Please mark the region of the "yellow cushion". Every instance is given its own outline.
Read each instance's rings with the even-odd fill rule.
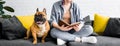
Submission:
[[[29,30],[29,29],[32,24],[34,20],[34,15],[28,15],[22,16],[24,15],[20,16],[21,15],[17,16],[17,17],[26,29]]]
[[[107,23],[109,19],[109,17],[107,16],[103,16],[99,14],[95,14],[94,17],[94,22],[93,26],[94,28],[94,32],[95,32],[101,35],[101,33],[103,33],[106,27]]]

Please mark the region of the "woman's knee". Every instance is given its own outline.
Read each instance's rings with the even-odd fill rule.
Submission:
[[[50,34],[53,38],[57,37],[55,36],[57,32],[57,29],[53,28],[52,28],[50,32]]]
[[[91,34],[93,33],[93,29],[91,25],[85,25],[85,27],[88,33]]]
[[[77,36],[71,34],[67,32],[65,32],[54,28],[50,30],[52,31],[50,33],[53,38],[58,38],[62,39],[66,41],[73,41],[75,39],[73,38]]]
[[[51,29],[51,32],[50,33],[53,38],[56,38],[61,37],[67,33],[65,32],[64,32],[55,28]]]

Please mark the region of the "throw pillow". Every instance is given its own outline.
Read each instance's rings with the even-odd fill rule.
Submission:
[[[120,39],[120,18],[110,18],[107,25],[105,30],[103,34],[105,36],[106,36],[119,37]]]
[[[87,25],[91,25],[92,27],[92,24],[93,20],[90,20],[90,16],[89,15],[85,17],[82,19],[86,22],[83,24]],[[89,36],[97,36],[99,35],[95,32],[94,32]]]
[[[85,20],[85,25],[91,25],[92,20],[91,22],[90,17],[89,15],[83,18],[84,22]]]
[[[83,18],[83,19],[85,22],[90,21],[90,16],[89,15]]]
[[[104,31],[106,27],[107,23],[109,19],[109,17],[108,16],[104,16],[99,14],[95,14],[94,17],[94,25],[93,23],[94,32],[98,33],[99,35],[103,35],[102,34]]]
[[[16,17],[16,16],[11,17],[13,18],[5,19],[3,18],[1,22],[2,24],[2,37],[9,40],[22,38],[25,37],[26,33],[26,30],[21,23]]]
[[[17,16],[17,17],[26,29],[29,30],[29,29],[32,24],[34,20],[34,15],[26,15],[24,16]]]

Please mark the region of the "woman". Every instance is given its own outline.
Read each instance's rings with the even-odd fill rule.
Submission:
[[[53,4],[52,11],[51,12],[51,16],[50,21],[51,19],[51,25],[53,28],[51,30],[51,35],[53,38],[57,38],[58,42],[57,40],[58,44],[62,45],[60,44],[65,44],[61,42],[59,42],[59,40],[66,41],[80,42],[84,42],[95,43],[97,42],[96,37],[90,36],[89,35],[93,33],[93,30],[91,26],[89,25],[84,25],[84,21],[80,18],[80,11],[77,5],[77,3],[76,5],[73,1],[72,3],[72,0],[61,0]],[[68,23],[71,24],[76,22],[80,22],[80,24],[70,27],[62,25],[63,26],[59,26],[58,24],[59,20],[64,20]],[[90,37],[87,37],[88,36]]]

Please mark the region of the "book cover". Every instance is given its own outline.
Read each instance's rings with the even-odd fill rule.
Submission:
[[[60,25],[58,26],[63,26],[61,25],[67,26],[71,26],[69,27],[74,26],[80,24],[80,22],[78,22],[70,24],[68,23],[63,20],[59,20],[58,24]]]

